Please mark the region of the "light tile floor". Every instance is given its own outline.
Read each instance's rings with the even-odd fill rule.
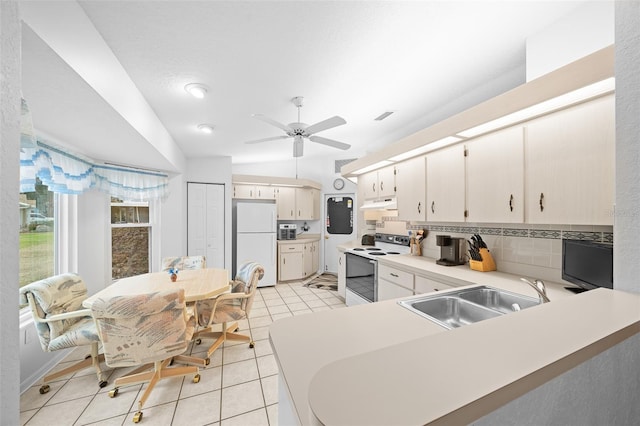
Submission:
[[[256,347],[251,350],[246,342],[227,342],[212,355],[210,365],[200,370],[201,382],[194,384],[191,377],[165,379],[159,382],[144,406],[141,424],[164,425],[218,425],[222,426],[241,425],[278,425],[278,369],[268,337],[269,327],[273,321],[286,317],[345,307],[343,300],[333,291],[305,287],[302,281],[258,289],[249,320],[239,321],[240,332],[251,332]],[[133,414],[137,411],[137,397],[145,385],[122,387],[115,398],[109,398],[107,394],[116,378],[127,373],[130,369],[111,369],[102,364],[109,386],[99,389],[94,371],[90,368],[50,384],[52,391],[42,396],[39,392],[39,383],[22,394],[20,402],[21,424],[30,426],[45,425],[132,425]],[[89,352],[80,347],[56,367],[81,359]],[[211,341],[206,339],[202,345],[190,348],[192,355],[204,356],[202,352]]]

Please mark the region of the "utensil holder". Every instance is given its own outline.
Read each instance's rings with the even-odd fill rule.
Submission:
[[[489,250],[485,248],[480,248],[480,254],[483,261],[469,260],[470,269],[483,272],[492,271],[496,271],[496,266],[494,260]]]

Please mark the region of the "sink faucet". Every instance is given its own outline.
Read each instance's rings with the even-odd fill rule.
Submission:
[[[536,279],[532,282],[525,278],[521,278],[521,280],[529,285],[537,292],[539,297],[540,303],[546,303],[550,301],[546,293],[546,288],[544,283],[542,280]]]

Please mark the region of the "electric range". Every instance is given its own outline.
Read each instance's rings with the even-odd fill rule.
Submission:
[[[405,235],[382,234],[375,234],[375,246],[362,246],[346,250],[346,287],[345,302],[347,306],[369,303],[377,301],[377,259],[384,256],[390,256],[406,254],[410,253],[410,238]]]

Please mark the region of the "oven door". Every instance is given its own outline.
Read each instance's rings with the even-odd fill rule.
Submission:
[[[346,279],[347,305],[358,304],[359,299],[364,299],[359,303],[370,303],[377,300],[377,261],[351,253],[346,253]],[[352,297],[348,297],[350,292]]]

